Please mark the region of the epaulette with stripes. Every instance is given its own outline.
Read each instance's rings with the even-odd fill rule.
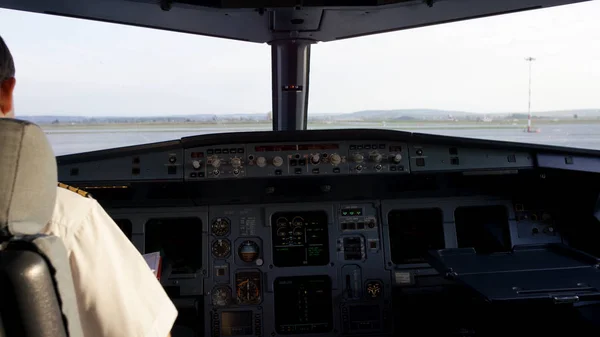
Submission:
[[[59,182],[58,183],[58,187],[63,188],[78,194],[84,197],[88,198],[92,198],[92,196],[90,193],[78,188]]]

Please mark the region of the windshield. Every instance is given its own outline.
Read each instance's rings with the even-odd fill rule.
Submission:
[[[591,2],[479,19],[312,45],[308,129],[378,128],[487,139],[600,149],[600,20],[600,1]],[[257,44],[37,14],[0,10],[0,31],[12,51],[17,68],[16,113],[18,117],[34,121],[45,129],[57,155],[170,140],[205,133],[271,130],[271,51],[267,44]]]

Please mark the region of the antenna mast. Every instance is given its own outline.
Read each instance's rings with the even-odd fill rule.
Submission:
[[[532,69],[532,65],[533,63],[536,59],[532,57],[529,57],[525,59],[529,64],[529,78],[528,99],[528,119],[527,132],[532,132],[531,123],[531,89]]]

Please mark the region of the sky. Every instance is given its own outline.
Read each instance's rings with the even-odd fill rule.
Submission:
[[[342,113],[371,109],[398,109],[425,108],[486,113],[527,111],[528,71],[527,56],[535,57],[532,74],[532,111],[600,108],[600,0],[583,3],[331,42],[312,45],[309,113]],[[0,32],[12,51],[17,68],[16,113],[22,115],[120,116],[158,116],[200,114],[267,113],[271,108],[270,46],[251,43],[0,9]]]

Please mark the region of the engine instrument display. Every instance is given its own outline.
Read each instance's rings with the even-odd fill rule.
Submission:
[[[327,214],[322,211],[308,211],[306,212],[282,212],[273,214],[271,218],[273,247],[273,262],[275,266],[282,267],[307,266],[321,266],[329,263],[329,250],[328,221]]]
[[[239,245],[238,251],[238,255],[241,260],[245,262],[250,263],[256,261],[259,257],[260,249],[257,243],[251,240],[246,240]]]
[[[316,333],[323,333],[330,332],[333,327],[332,281],[328,276],[297,276],[293,277],[281,277],[274,280],[274,299],[275,325],[277,333],[285,335]]]
[[[252,270],[250,271],[241,271],[236,273],[236,300],[238,304],[243,305],[248,305],[259,304],[262,298],[261,279],[261,272]]]
[[[390,211],[388,217],[391,252],[391,258],[394,264],[403,264],[422,263],[426,262],[425,257],[429,250],[440,249],[445,248],[445,242],[443,226],[443,214],[440,208],[430,208],[426,209],[396,210]]]
[[[211,230],[214,236],[225,236],[229,234],[231,225],[229,219],[225,218],[217,218],[212,222],[211,226]]]
[[[231,250],[231,244],[229,240],[225,239],[216,239],[212,244],[212,253],[214,257],[219,258],[224,258],[228,256],[230,254]]]
[[[242,336],[253,335],[252,311],[225,311],[221,313],[221,336]]]

